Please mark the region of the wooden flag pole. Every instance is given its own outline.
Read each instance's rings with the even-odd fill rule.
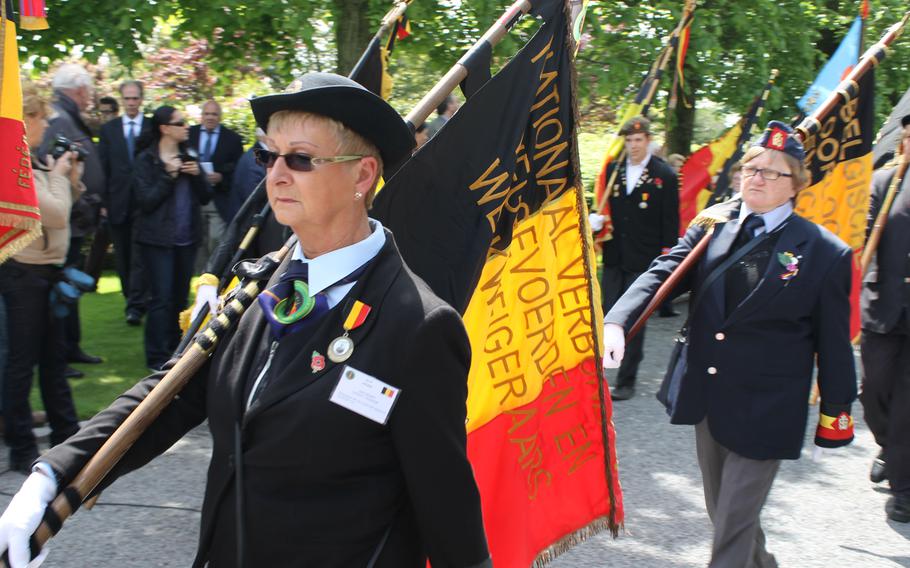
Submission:
[[[497,45],[523,15],[529,12],[532,7],[530,0],[516,0],[503,14],[465,54],[448,71],[420,101],[405,119],[413,131],[417,125],[422,124],[439,105],[468,75],[467,62],[472,55],[489,44],[491,47]]]
[[[908,168],[909,163],[904,154],[902,154],[895,174],[877,215],[863,251],[861,259],[861,274],[865,275],[871,262],[872,258],[878,247],[884,229],[886,224],[891,207]]]

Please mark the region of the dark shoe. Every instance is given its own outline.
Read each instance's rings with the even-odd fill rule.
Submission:
[[[616,386],[611,392],[611,396],[612,400],[617,401],[621,401],[630,399],[634,397],[635,393],[635,387],[630,385]]]
[[[10,456],[10,470],[27,474],[31,472],[32,464],[38,457],[37,451],[35,453],[20,457]]]
[[[884,456],[883,452],[880,452],[873,462],[870,472],[870,480],[874,483],[879,483],[885,480],[886,476]]]
[[[97,356],[89,355],[80,349],[68,356],[67,361],[71,363],[98,364],[103,362],[102,358]]]
[[[85,376],[84,372],[74,368],[68,366],[64,372],[64,377],[68,379],[75,379],[82,378]]]
[[[896,522],[906,523],[910,522],[910,494],[899,494],[891,497],[886,504],[885,508],[888,518]]]
[[[36,410],[32,412],[32,418],[33,426],[37,427],[45,425],[47,422],[47,415],[45,411],[40,410]]]
[[[129,325],[133,326],[137,326],[141,325],[141,315],[135,312],[127,313],[125,321]]]

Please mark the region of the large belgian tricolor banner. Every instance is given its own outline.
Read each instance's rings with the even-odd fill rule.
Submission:
[[[22,111],[22,95],[19,72],[18,50],[15,25],[10,18],[12,13],[10,0],[5,0],[0,5],[0,43],[2,49],[0,56],[0,126],[0,262],[4,261],[26,246],[41,233],[40,216],[32,175],[29,146],[26,140]]]
[[[820,124],[817,132],[806,137],[804,143],[807,152],[806,163],[811,172],[812,179],[810,187],[800,192],[797,198],[796,209],[800,215],[831,230],[853,249],[853,279],[851,291],[851,336],[857,337],[860,330],[859,294],[861,289],[860,261],[865,239],[870,187],[872,172],[872,147],[875,136],[874,123],[874,70],[868,70],[857,83],[851,83],[839,103]]]
[[[530,41],[500,72],[482,86],[432,139],[390,179],[376,201],[372,214],[393,230],[405,262],[443,298],[463,312],[472,347],[468,402],[468,452],[481,493],[485,526],[496,568],[525,568],[536,562],[541,565],[577,542],[606,527],[616,532],[624,521],[609,397],[605,396],[601,367],[601,313],[592,244],[578,168],[573,61],[563,1],[535,2],[533,12],[545,21]]]

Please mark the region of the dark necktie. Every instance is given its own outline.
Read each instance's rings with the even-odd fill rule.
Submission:
[[[735,310],[757,285],[767,264],[767,252],[757,251],[753,249],[731,266],[725,273],[725,311],[728,316]],[[731,255],[749,243],[755,236],[755,231],[765,226],[761,216],[751,213],[744,221],[730,250]]]
[[[208,135],[205,147],[203,153],[203,161],[211,162],[211,158],[213,151],[214,134],[214,130],[205,130]]]
[[[135,122],[132,120],[128,121],[127,131],[128,131],[126,139],[129,159],[130,162],[132,162],[134,158],[135,150]]]
[[[753,213],[747,216],[743,223],[731,249],[731,252],[736,251],[754,238],[757,230],[764,227],[764,221],[762,217]]]

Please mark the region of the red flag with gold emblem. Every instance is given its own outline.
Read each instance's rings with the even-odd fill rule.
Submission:
[[[812,178],[810,187],[800,192],[797,198],[796,211],[808,219],[831,230],[853,249],[853,279],[851,291],[851,337],[857,337],[860,331],[859,297],[861,289],[860,259],[864,245],[872,172],[872,149],[875,136],[874,123],[874,70],[869,70],[846,90],[847,98],[842,97],[836,107],[826,116],[815,133],[805,136],[806,164],[810,170]]]
[[[4,261],[26,246],[41,233],[40,217],[37,198],[33,181],[29,148],[26,140],[22,111],[22,96],[19,72],[18,50],[15,25],[9,18],[11,14],[11,3],[7,0],[2,3],[2,13],[0,17],[0,44],[2,48],[0,76],[0,262]]]
[[[535,1],[533,10],[546,20],[526,46],[498,73],[477,90],[443,128],[396,173],[378,195],[372,213],[393,231],[405,261],[435,292],[463,313],[473,352],[468,384],[467,433],[468,452],[480,491],[487,539],[497,568],[524,568],[555,556],[600,529],[618,530],[624,520],[609,397],[605,393],[600,362],[602,317],[593,251],[577,158],[573,52],[562,0]]]

